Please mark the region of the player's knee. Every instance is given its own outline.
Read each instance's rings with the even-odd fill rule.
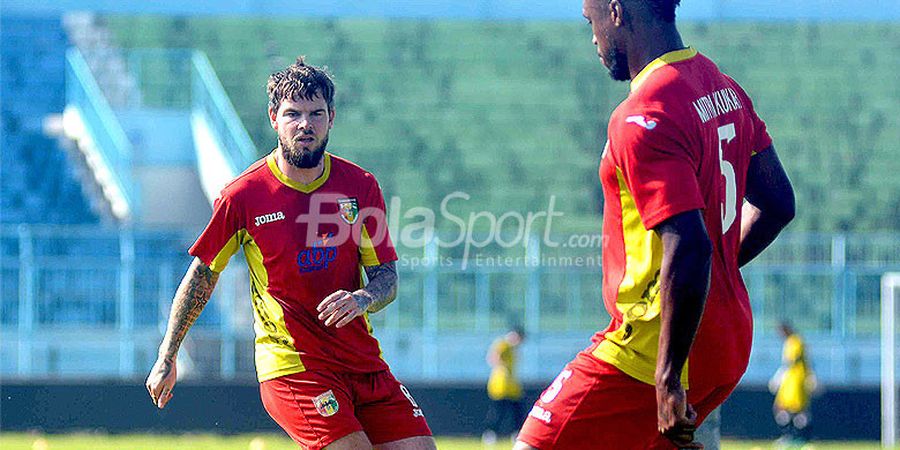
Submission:
[[[375,446],[375,450],[436,450],[436,445],[432,436],[417,436],[400,440],[377,445]]]

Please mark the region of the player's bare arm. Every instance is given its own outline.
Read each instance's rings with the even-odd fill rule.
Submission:
[[[188,331],[197,319],[209,300],[211,296],[219,275],[198,259],[195,258],[183,279],[174,297],[166,332],[159,349],[158,358],[147,379],[146,386],[153,402],[160,408],[164,408],[172,396],[172,390],[175,384],[177,376],[177,369],[176,365],[177,353]]]
[[[702,317],[710,282],[712,248],[700,210],[694,210],[679,214],[667,220],[655,228],[663,243],[663,257],[661,265],[660,284],[661,319],[658,356],[655,376],[657,399],[659,431],[680,448],[702,448],[694,439],[696,414],[686,400],[686,396],[680,377]]]
[[[339,328],[346,325],[356,318],[368,312],[378,312],[389,304],[397,297],[398,277],[395,261],[373,266],[364,266],[369,281],[366,286],[352,293],[344,290],[336,291],[324,299],[317,307],[319,320],[323,320],[326,326],[335,326]]]
[[[793,218],[795,214],[795,202],[794,193],[790,181],[781,164],[774,147],[770,147],[753,156],[749,164],[746,189],[746,201],[742,207],[741,236],[738,264],[742,267],[751,261],[770,245]]]

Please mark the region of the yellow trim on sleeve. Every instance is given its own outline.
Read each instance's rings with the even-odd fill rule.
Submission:
[[[654,70],[667,64],[671,64],[689,59],[697,55],[698,51],[691,47],[687,47],[687,48],[666,53],[652,61],[643,68],[632,80],[630,84],[631,90],[633,93]]]
[[[331,168],[331,156],[327,151],[324,155],[324,169],[322,174],[309,184],[300,183],[291,179],[281,171],[277,164],[275,153],[277,149],[271,153],[266,158],[268,167],[276,178],[285,185],[301,192],[308,194],[314,191],[323,185],[329,177]]]
[[[210,270],[219,273],[223,271],[227,265],[230,259],[238,250],[245,231],[242,229],[235,233],[226,243],[214,258],[209,265]]]
[[[244,245],[244,254],[250,270],[251,292],[251,300],[254,316],[255,346],[255,361],[258,378],[260,382],[290,374],[305,371],[304,367],[294,344],[294,338],[287,329],[283,309],[277,301],[268,291],[268,275],[264,265],[262,252],[248,232]]]
[[[361,239],[359,249],[362,265],[370,267],[380,265],[381,263],[377,256],[374,246],[364,224],[361,225]]]
[[[659,280],[663,251],[662,241],[655,232],[644,228],[635,201],[626,184],[621,169],[616,168],[622,213],[622,228],[625,256],[625,272],[619,286],[616,307],[622,314],[623,319],[621,327],[605,334],[603,341],[593,351],[594,356],[615,366],[633,378],[648,384],[654,384],[660,327],[661,306],[659,292]],[[688,389],[688,372],[686,362],[681,378],[683,386]]]

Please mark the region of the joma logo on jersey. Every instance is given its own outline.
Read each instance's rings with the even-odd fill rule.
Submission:
[[[332,238],[332,234],[323,235],[321,239],[313,243],[313,246],[300,251],[297,258],[297,262],[301,273],[315,271],[327,268],[330,262],[335,261],[338,250],[336,246],[327,246],[328,241]]]
[[[278,212],[266,214],[259,216],[255,217],[255,226],[259,226],[263,224],[286,219],[282,211],[278,211]]]

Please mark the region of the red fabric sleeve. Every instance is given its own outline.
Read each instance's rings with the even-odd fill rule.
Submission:
[[[222,272],[233,254],[237,252],[241,244],[240,230],[242,229],[240,218],[232,198],[223,193],[214,203],[213,213],[208,225],[189,250],[189,254],[198,258],[216,272]]]
[[[750,111],[753,122],[753,126],[755,133],[754,143],[752,146],[752,154],[758,153],[768,148],[772,145],[772,139],[768,133],[765,122],[761,119],[751,107]]]
[[[645,114],[630,117],[643,117],[643,124],[628,121],[618,124],[617,142],[611,142],[618,167],[622,170],[625,183],[634,200],[644,226],[649,231],[665,220],[680,213],[695,209],[703,209],[705,205],[698,181],[698,164],[676,125],[673,121],[659,114],[655,115]]]
[[[366,174],[371,180],[369,188],[360,206],[360,217],[362,224],[363,239],[360,244],[360,252],[361,260],[364,266],[373,266],[397,260],[397,255],[388,231],[388,221],[384,198],[378,182],[371,174]]]
[[[734,85],[734,87],[741,97],[741,101],[746,105],[751,121],[751,128],[753,131],[753,137],[750,141],[751,156],[766,149],[772,145],[772,139],[768,133],[765,122],[757,115],[752,101],[749,96],[733,79],[729,78]]]

